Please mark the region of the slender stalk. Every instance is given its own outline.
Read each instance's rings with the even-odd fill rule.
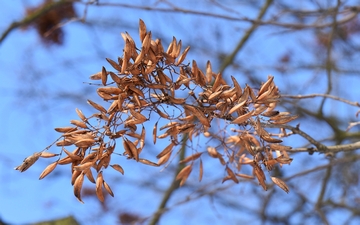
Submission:
[[[165,210],[166,205],[172,195],[176,190],[179,186],[180,181],[176,180],[176,177],[179,172],[183,169],[185,165],[179,163],[175,173],[174,174],[173,180],[170,185],[169,187],[164,194],[161,202],[156,213],[154,215],[152,219],[149,224],[150,225],[156,225],[159,221],[162,215]],[[188,134],[185,134],[182,139],[180,152],[179,157],[179,161],[183,160],[185,157],[186,147],[186,143],[188,139]]]
[[[220,68],[220,72],[223,73],[226,68],[233,62],[237,54],[242,48],[255,30],[259,25],[260,24],[255,22],[252,25],[246,32],[238,44],[233,52],[225,58]],[[267,0],[264,5],[261,9],[258,15],[256,20],[259,21],[260,21],[265,14],[267,10],[273,1],[274,0]]]
[[[42,8],[38,9],[32,13],[23,18],[21,21],[16,21],[10,24],[10,25],[2,34],[0,38],[0,45],[6,37],[10,34],[10,32],[17,28],[22,27],[28,25],[51,10],[61,6],[65,4],[71,2],[75,2],[72,0],[60,0],[58,1],[52,2],[48,4],[45,4]]]

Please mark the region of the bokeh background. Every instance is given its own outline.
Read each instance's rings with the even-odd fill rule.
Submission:
[[[213,71],[222,71],[225,79],[230,80],[230,75],[234,76],[243,87],[247,84],[256,89],[271,73],[282,95],[330,94],[352,102],[359,102],[360,88],[359,50],[360,44],[359,1],[237,1],[233,0],[169,1],[130,1],[101,0],[97,1],[73,1],[73,13],[69,8],[61,10],[62,19],[49,34],[61,31],[52,41],[41,36],[34,23],[13,29],[0,43],[0,115],[2,119],[0,131],[0,219],[8,224],[28,224],[72,215],[82,224],[115,224],[148,223],[157,209],[174,176],[176,160],[165,168],[149,167],[120,157],[116,160],[124,167],[125,175],[107,169],[105,178],[115,193],[114,199],[108,196],[104,204],[100,204],[93,192],[95,186],[86,181],[83,196],[85,204],[79,203],[73,195],[73,188],[70,183],[70,168],[65,166],[58,167],[51,175],[39,181],[38,177],[42,170],[55,159],[42,159],[23,174],[13,169],[26,157],[49,146],[59,135],[53,128],[68,126],[71,119],[77,118],[75,108],[79,108],[87,115],[94,113],[85,100],[101,101],[96,92],[97,86],[88,77],[100,71],[102,66],[110,67],[105,58],[115,59],[122,55],[123,41],[119,33],[126,31],[138,42],[138,22],[141,17],[154,38],[160,38],[166,47],[171,41],[173,36],[182,40],[183,46],[191,46],[187,60],[195,59],[200,67],[204,69],[208,60],[212,61]],[[282,167],[280,174],[288,183],[291,192],[287,194],[275,186],[266,192],[254,181],[241,180],[240,184],[220,183],[226,173],[218,162],[204,155],[204,180],[199,184],[196,175],[191,175],[185,186],[175,191],[168,202],[166,212],[161,216],[160,224],[360,224],[359,161],[358,150],[330,155],[301,153],[292,153],[293,163]],[[300,124],[301,129],[323,144],[330,145],[352,143],[360,139],[358,126],[349,127],[349,123],[358,121],[356,114],[360,107],[329,98],[315,97],[300,100],[284,97],[279,108],[301,116],[292,125]],[[0,11],[0,31],[1,35],[15,21],[20,21],[45,2],[38,0],[22,0],[18,1],[2,1]],[[307,140],[294,135],[284,139],[284,144],[295,147],[309,147]],[[160,142],[155,146],[149,145],[147,156],[156,160],[155,156],[167,143]],[[270,4],[257,27],[253,24],[266,2]],[[196,146],[205,150],[209,143],[199,138]],[[227,57],[235,51],[235,59],[229,64],[225,64]],[[56,153],[59,149],[55,147],[49,150]],[[242,39],[243,44],[236,50]],[[152,127],[146,127],[151,133]]]

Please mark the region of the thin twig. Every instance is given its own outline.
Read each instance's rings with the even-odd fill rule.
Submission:
[[[76,2],[73,0],[60,0],[58,1],[52,2],[44,5],[42,8],[38,9],[32,13],[28,15],[20,21],[18,21],[11,23],[9,27],[3,32],[0,38],[0,44],[2,43],[5,38],[9,35],[11,31],[15,30],[16,28],[23,27],[28,25],[51,10],[61,6],[70,2]]]
[[[304,99],[308,98],[321,97],[329,98],[348,104],[354,106],[360,107],[360,103],[358,102],[352,102],[348,100],[335,96],[327,94],[322,94],[314,93],[316,94],[302,95],[282,95],[280,96],[285,98],[300,99]]]
[[[318,151],[321,152],[325,152],[327,149],[327,147],[314,139],[309,135],[303,131],[298,128],[299,127],[294,127],[289,125],[279,124],[274,124],[262,123],[260,124],[264,127],[273,128],[282,128],[287,129],[292,131],[293,133],[298,134],[303,137],[307,140],[312,144],[316,146]]]
[[[119,7],[136,9],[150,11],[154,11],[166,13],[183,13],[188,14],[205,16],[233,21],[249,22],[254,24],[261,25],[270,25],[277,26],[285,28],[296,29],[323,28],[327,27],[332,26],[333,22],[325,23],[320,23],[316,22],[312,24],[304,24],[286,23],[276,22],[271,20],[267,21],[264,21],[256,19],[250,19],[246,17],[235,17],[219,14],[208,12],[204,12],[188,9],[178,7],[172,8],[159,8],[148,6],[133,5],[129,4],[119,3],[98,3],[97,6],[102,6]],[[352,7],[344,10],[345,11],[339,12],[343,14],[348,13],[349,15],[343,18],[337,22],[338,26],[340,24],[346,23],[356,18],[360,11],[360,8]]]
[[[163,196],[163,198],[157,210],[149,224],[150,225],[157,225],[162,215],[166,210],[166,205],[171,196],[179,186],[179,182],[176,178],[177,174],[184,168],[184,164],[179,163],[172,182],[171,183],[169,187],[166,191]],[[182,143],[180,151],[179,160],[180,161],[184,159],[185,157],[186,143],[188,139],[188,135],[186,134],[185,134],[182,139]]]
[[[246,32],[232,53],[225,58],[221,66],[220,67],[220,73],[224,73],[223,72],[234,60],[237,54],[242,48],[255,30],[258,26],[260,24],[256,23],[253,23],[253,24]],[[261,9],[257,17],[257,20],[261,20],[263,16],[264,16],[266,12],[273,0],[267,0],[264,5]]]

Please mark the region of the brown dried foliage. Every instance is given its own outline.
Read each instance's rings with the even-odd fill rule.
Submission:
[[[46,44],[56,44],[60,45],[63,44],[64,32],[60,25],[62,21],[73,18],[77,16],[72,2],[65,2],[61,4],[57,4],[56,6],[49,10],[43,10],[56,2],[53,0],[45,0],[42,4],[37,7],[33,8],[27,8],[26,13],[28,17],[32,16],[32,13],[35,17],[38,13],[40,16],[27,26],[34,26],[40,36],[42,41]],[[42,15],[41,11],[46,11]]]
[[[280,96],[272,75],[258,90],[246,85],[243,89],[233,76],[229,83],[221,74],[212,72],[211,62],[207,62],[205,74],[197,65],[196,61],[192,60],[192,66],[183,64],[190,47],[181,52],[182,43],[174,38],[165,52],[160,39],[153,40],[151,33],[147,31],[145,23],[140,19],[140,35],[141,47],[136,47],[135,42],[128,33],[122,33],[125,45],[123,55],[116,60],[107,59],[114,71],[108,71],[105,67],[89,78],[99,81],[98,95],[109,105],[104,106],[89,99],[88,102],[96,113],[89,116],[84,115],[81,110],[76,109],[79,119],[69,121],[74,126],[55,128],[56,131],[61,133],[61,137],[56,143],[65,154],[55,162],[45,169],[40,178],[44,177],[53,171],[57,165],[71,164],[72,182],[75,196],[82,202],[80,193],[85,175],[91,182],[96,183],[96,193],[100,201],[104,201],[103,188],[113,196],[110,186],[104,181],[103,172],[109,165],[118,172],[124,174],[124,170],[117,162],[110,164],[113,160],[116,143],[122,143],[123,153],[116,154],[150,166],[159,166],[167,163],[179,143],[179,138],[186,134],[190,141],[201,134],[208,138],[216,138],[221,140],[223,149],[208,146],[207,153],[223,166],[227,174],[223,181],[230,180],[239,183],[238,178],[247,179],[256,177],[262,187],[267,190],[264,169],[271,170],[277,165],[290,164],[291,160],[285,152],[291,147],[279,145],[283,140],[273,137],[263,126],[264,122],[279,124],[287,123],[296,118],[285,112],[277,112],[275,108]],[[202,152],[194,152],[180,162],[186,164],[176,177],[181,186],[186,182],[196,161],[200,161],[199,180],[203,178]],[[158,163],[140,157],[145,147],[145,140],[148,135],[156,143],[157,139],[169,139],[169,144],[158,152]],[[213,124],[213,120],[223,120],[227,126],[235,128],[238,132],[234,135],[220,138],[211,134],[210,128]],[[22,172],[28,168],[41,156],[39,152],[25,159],[23,164],[16,168]],[[254,176],[239,173],[243,165],[252,166]],[[273,182],[288,193],[287,185],[279,179],[271,178]],[[145,123],[153,125],[153,132],[145,132]],[[166,108],[178,110],[177,114],[165,112]],[[157,119],[156,123],[149,121],[150,115]],[[73,146],[75,150],[69,151],[64,146]],[[164,125],[158,129],[158,123],[161,119]],[[59,154],[47,154],[48,158]],[[97,173],[96,181],[91,173]],[[277,157],[273,157],[273,151],[277,153]],[[178,97],[187,92],[187,96]]]

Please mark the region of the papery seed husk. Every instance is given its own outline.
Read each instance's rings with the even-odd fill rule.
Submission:
[[[174,49],[173,53],[172,51],[172,56],[176,58],[180,55],[182,45],[182,41],[180,39],[177,45],[176,44],[176,49]]]
[[[285,151],[291,150],[292,148],[291,146],[287,146],[276,144],[270,144],[270,146],[269,144],[270,148],[274,150]]]
[[[219,154],[214,147],[208,147],[207,150],[210,156],[214,158],[218,158],[218,154]]]
[[[238,117],[232,121],[230,122],[233,124],[241,124],[243,123],[253,116],[253,114],[254,110],[251,111],[245,114]]]
[[[241,178],[250,179],[254,179],[254,176],[244,174],[240,174],[236,173],[235,175],[241,177]]]
[[[54,162],[50,164],[44,169],[39,178],[39,180],[43,179],[45,177],[53,171],[57,165],[57,161],[55,162]]]
[[[112,67],[116,70],[120,72],[121,70],[121,68],[119,64],[112,60],[108,58],[106,58],[106,59]],[[115,79],[114,81],[116,82]],[[111,71],[110,73],[112,73]]]
[[[92,173],[91,169],[87,169],[89,170],[84,171],[86,176],[87,176],[88,180],[93,183],[96,183]]]
[[[216,91],[219,86],[223,83],[224,83],[222,76],[222,74],[220,73],[218,73],[215,78],[214,85],[213,83],[212,90],[213,92]]]
[[[83,122],[78,120],[70,120],[70,123],[78,127],[86,129],[87,127],[86,123]]]
[[[142,43],[146,35],[146,26],[143,20],[139,19],[139,32],[140,40]]]
[[[204,114],[202,111],[195,107],[190,105],[184,105],[184,108],[190,111],[198,118],[201,123],[202,124],[207,127],[210,127],[210,123],[208,119]]]
[[[149,31],[145,36],[142,42],[142,47],[141,51],[145,53],[143,54],[147,54],[150,48],[151,44],[151,31]]]
[[[106,113],[107,113],[106,109],[100,105],[94,102],[89,99],[87,101],[88,105],[89,104],[93,107],[101,112]]]
[[[175,37],[173,36],[172,42],[170,43],[166,52],[167,54],[171,54],[171,53],[173,50],[174,46],[175,46],[177,41]]]
[[[102,188],[104,179],[103,181],[103,178],[102,171],[98,173],[96,181],[96,194],[98,198],[101,202],[104,202],[104,198]]]
[[[289,189],[285,182],[280,179],[281,178],[273,177],[271,176],[272,181],[279,187],[287,193],[289,193]]]
[[[122,167],[121,166],[117,164],[110,165],[112,168],[119,172],[123,175],[124,175],[124,171]]]
[[[79,156],[71,152],[70,152],[64,148],[62,149],[72,160],[76,161],[77,160],[82,160],[82,157]]]
[[[74,171],[73,169],[71,180],[71,184],[74,185],[75,181],[79,176],[82,172],[83,171]]]
[[[116,73],[111,72],[109,73],[113,81],[119,85],[120,83],[121,85],[122,79],[117,76],[119,75],[114,74]]]
[[[63,165],[68,164],[73,162],[73,158],[72,160],[69,156],[67,156],[62,159],[58,161],[59,166],[60,165]]]
[[[91,75],[90,78],[92,80],[101,80],[102,76],[101,78],[102,72],[98,72],[98,73]]]
[[[192,164],[185,166],[178,174],[176,177],[176,180],[181,180],[180,182],[180,186],[182,186],[186,181],[192,170]]]
[[[58,127],[60,128],[55,128],[55,131],[62,133],[72,132],[73,131],[77,130],[77,127]]]
[[[78,200],[82,203],[84,203],[81,198],[81,191],[83,183],[84,177],[84,173],[81,173],[76,179],[74,183],[74,194]]]
[[[266,180],[265,175],[263,171],[260,167],[261,166],[255,165],[253,168],[254,173],[255,177],[257,177],[258,180],[260,185],[261,185],[266,192],[267,188],[265,181]]]
[[[103,86],[106,86],[107,80],[107,72],[105,68],[106,67],[102,67],[101,78]]]
[[[137,120],[141,121],[141,123],[145,122],[147,119],[145,116],[140,113],[135,111],[134,109],[130,109],[130,114],[136,118]]]
[[[186,56],[190,49],[190,46],[188,46],[183,52],[180,56],[175,64],[175,66],[178,66],[179,65],[185,60]]]
[[[129,145],[127,140],[123,137],[123,145],[125,152],[126,156],[127,154],[129,158],[133,158],[134,157]]]
[[[178,163],[185,163],[196,160],[197,159],[201,156],[203,152],[198,152],[185,158]]]
[[[231,78],[233,82],[236,92],[237,98],[240,98],[242,94],[242,89],[240,85],[238,83],[236,79],[232,76],[231,77]]]
[[[114,196],[113,192],[108,184],[104,181],[103,180],[103,185],[106,191],[113,197],[114,197]]]
[[[267,91],[270,86],[273,82],[274,76],[268,76],[268,80],[262,85],[258,93],[258,96],[260,96],[265,92]]]
[[[108,86],[106,87],[101,87],[97,89],[97,92],[102,92],[109,95],[117,95],[123,93],[123,91],[117,87],[112,87]]]
[[[85,122],[88,120],[86,118],[80,109],[76,108],[76,112],[80,119]]]
[[[153,166],[157,167],[160,166],[156,163],[152,162],[151,161],[146,159],[140,158],[139,161],[140,162],[144,164]]]
[[[161,152],[156,156],[158,159],[167,154],[171,151],[172,151],[172,149],[175,145],[172,141],[167,147],[166,146],[162,152]]]
[[[249,94],[252,101],[254,104],[257,100],[256,97],[254,93],[253,89],[248,86],[246,87],[249,87]]]
[[[159,159],[157,163],[159,166],[164,164],[169,160],[172,153],[172,151],[169,151],[168,153],[164,155],[160,158]]]
[[[228,167],[226,167],[226,170],[231,179],[236,183],[239,183],[239,181],[236,177],[234,172]]]
[[[73,145],[73,143],[65,139],[66,140],[63,140],[56,142],[56,146],[69,146]]]
[[[87,162],[73,167],[75,169],[73,170],[80,171],[85,171],[89,169],[93,166],[95,162]]]
[[[96,170],[99,171],[101,171],[99,170],[103,167],[106,169],[108,166],[110,162],[111,158],[111,153],[110,155],[107,151],[105,154],[103,154],[102,158],[101,158],[96,167]]]
[[[138,150],[133,142],[130,141],[126,139],[124,140],[128,142],[128,145],[131,151],[133,156],[136,161],[139,161],[139,154]]]
[[[298,118],[298,115],[293,115],[295,116],[285,116],[276,120],[271,121],[272,124],[285,124],[294,120]]]
[[[280,156],[274,159],[276,160],[276,161],[282,164],[289,164],[294,160],[291,158],[289,158],[283,155]]]
[[[41,153],[40,157],[45,158],[49,158],[54,157],[59,155],[60,154],[45,152],[41,152]]]
[[[262,113],[262,116],[268,117],[272,117],[275,116],[279,114],[279,111],[269,111]]]
[[[84,148],[92,146],[95,142],[95,140],[93,139],[82,139],[84,140],[80,140],[74,143],[77,147],[81,147]]]
[[[267,135],[260,135],[261,138],[266,141],[270,143],[279,143],[283,142],[282,140],[273,138],[271,136]]]

